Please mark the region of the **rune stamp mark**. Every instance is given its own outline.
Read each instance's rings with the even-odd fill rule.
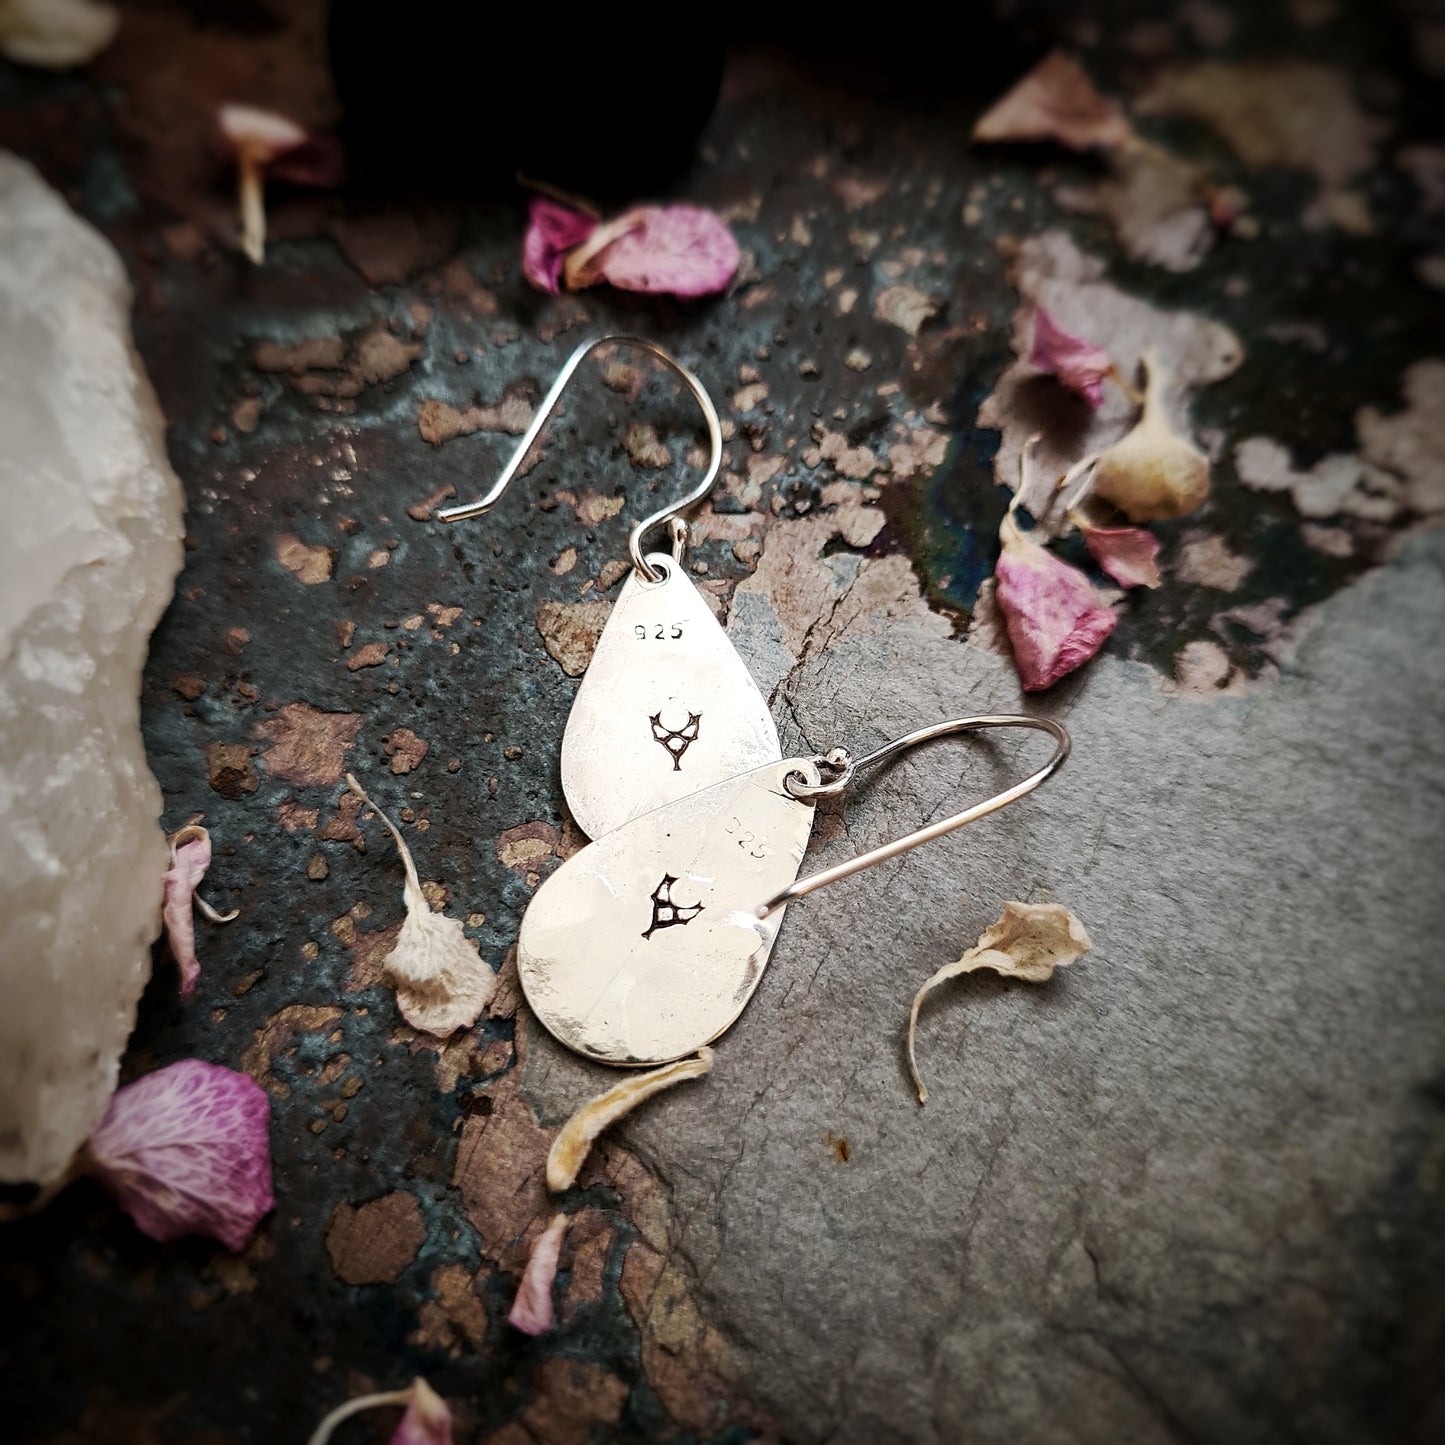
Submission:
[[[679,905],[672,900],[671,888],[678,880],[674,875],[665,875],[651,896],[652,906],[652,920],[650,926],[641,936],[646,939],[659,930],[686,924],[703,911],[703,905]]]
[[[681,771],[681,760],[688,748],[699,737],[701,714],[689,712],[687,723],[680,729],[668,729],[662,724],[660,712],[650,717],[653,738],[667,750],[673,761],[674,771]]]

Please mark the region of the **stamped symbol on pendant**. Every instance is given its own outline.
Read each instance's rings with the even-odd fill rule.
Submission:
[[[651,895],[652,909],[652,920],[650,926],[641,936],[645,939],[650,938],[653,932],[674,926],[685,925],[703,911],[703,904],[681,906],[672,901],[671,888],[678,881],[675,876],[666,874]]]
[[[667,729],[662,723],[660,711],[650,717],[653,738],[667,750],[673,761],[674,771],[681,771],[681,760],[688,748],[699,737],[701,713],[688,712],[688,721],[681,729]]]

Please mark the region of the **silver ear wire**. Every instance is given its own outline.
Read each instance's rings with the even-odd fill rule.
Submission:
[[[844,749],[835,749],[812,760],[821,771],[833,774],[828,781],[811,786],[798,774],[790,774],[784,785],[791,795],[803,802],[844,793],[860,769],[872,766],[919,745],[944,736],[988,729],[1018,727],[1048,732],[1055,740],[1055,752],[1043,766],[1011,787],[959,813],[883,845],[846,862],[796,881],[756,909],[756,916],[763,919],[785,905],[835,881],[839,881],[964,826],[1002,808],[1038,787],[1062,766],[1070,751],[1070,737],[1062,725],[1050,719],[1015,715],[1000,715],[951,720],[916,730],[855,761]]]
[[[550,417],[576,369],[589,353],[604,345],[621,345],[643,350],[664,363],[684,382],[702,410],[709,437],[710,462],[700,483],[682,499],[642,520],[631,530],[628,546],[633,565],[649,583],[660,580],[660,575],[645,559],[641,541],[650,530],[672,519],[701,500],[711,490],[720,469],[722,457],[722,438],[718,415],[709,395],[695,375],[661,346],[642,338],[617,334],[594,338],[579,345],[563,366],[507,464],[491,488],[478,500],[437,510],[435,517],[444,524],[482,515],[495,504],[515,475]],[[674,548],[678,546],[678,534],[673,530]]]

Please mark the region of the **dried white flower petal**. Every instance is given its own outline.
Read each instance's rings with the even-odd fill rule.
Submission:
[[[396,987],[399,1008],[411,1026],[442,1038],[474,1023],[496,990],[497,977],[457,920],[433,912],[423,892],[412,856],[398,829],[381,809],[375,805],[351,774],[345,775],[348,788],[376,812],[395,840],[405,869],[404,899],[407,911],[396,945],[383,962]]]
[[[955,961],[944,965],[928,979],[915,996],[910,1015],[908,1035],[908,1063],[920,1103],[926,1102],[927,1092],[918,1071],[915,1052],[915,1036],[919,1009],[925,997],[944,981],[978,969],[991,969],[1003,975],[1033,982],[1047,982],[1056,967],[1068,965],[1090,950],[1091,942],[1081,922],[1058,903],[1030,904],[1008,901],[999,920],[981,935],[977,944]]]
[[[574,1182],[593,1142],[604,1129],[654,1094],[675,1084],[707,1074],[712,1067],[713,1050],[703,1046],[696,1055],[644,1073],[631,1075],[619,1084],[588,1102],[567,1121],[550,1149],[547,1162],[547,1187],[554,1192],[565,1190]]]

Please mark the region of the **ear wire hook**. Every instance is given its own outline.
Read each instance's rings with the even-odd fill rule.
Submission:
[[[797,772],[785,779],[785,786],[792,796],[804,801],[843,793],[859,771],[939,737],[988,729],[1017,727],[1045,731],[1053,737],[1056,745],[1050,760],[1026,778],[990,798],[959,813],[876,848],[857,857],[793,883],[756,909],[756,916],[763,919],[785,905],[835,881],[839,881],[964,826],[1002,808],[1038,787],[1062,766],[1070,751],[1070,737],[1063,726],[1050,719],[1016,715],[996,715],[952,720],[915,730],[856,761],[840,747],[812,760],[821,768],[837,774],[828,782],[809,786]]]
[[[658,582],[663,576],[645,560],[641,542],[648,532],[699,502],[711,490],[721,466],[722,440],[719,418],[710,397],[696,376],[662,347],[643,338],[610,333],[580,344],[564,364],[505,468],[485,495],[474,501],[441,509],[434,514],[440,522],[448,523],[482,515],[495,504],[519,470],[530,449],[550,417],[578,366],[589,353],[604,345],[621,345],[641,349],[664,363],[684,382],[703,412],[709,439],[711,459],[701,482],[682,499],[642,520],[631,530],[628,543],[632,564],[648,582]],[[677,533],[673,532],[676,557]]]

